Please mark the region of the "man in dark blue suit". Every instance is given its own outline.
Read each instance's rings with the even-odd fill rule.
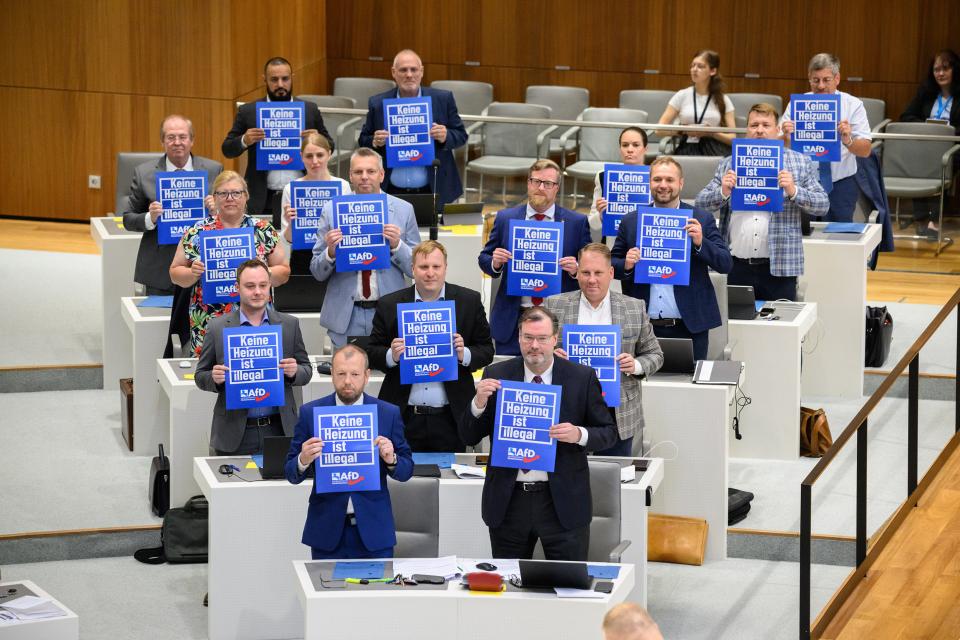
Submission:
[[[359,146],[372,148],[385,157],[388,134],[384,124],[383,101],[387,99],[431,96],[433,123],[429,134],[434,141],[435,154],[440,163],[436,173],[435,185],[433,167],[406,167],[386,170],[384,191],[395,195],[423,193],[430,194],[436,187],[438,212],[444,204],[452,202],[461,196],[463,190],[453,151],[467,142],[468,135],[458,112],[453,94],[449,91],[429,88],[421,86],[424,68],[419,56],[411,50],[403,50],[395,56],[391,71],[397,88],[373,96],[369,99],[367,118],[359,136]]]
[[[510,246],[510,220],[529,220],[563,222],[563,247],[559,264],[562,270],[561,292],[578,290],[577,272],[578,268],[577,257],[580,249],[591,242],[589,224],[586,216],[564,208],[555,203],[561,174],[560,167],[550,159],[540,159],[531,166],[527,180],[528,203],[498,212],[488,241],[478,257],[480,269],[494,278],[501,278],[511,259],[511,253],[506,247]],[[490,329],[495,342],[496,353],[500,355],[519,355],[520,351],[517,339],[518,323],[522,308],[541,305],[543,299],[535,297],[508,296],[506,281],[502,280],[496,294],[491,314]]]
[[[301,542],[311,547],[313,559],[348,558],[375,558],[392,557],[396,539],[395,528],[387,483],[387,474],[400,482],[411,478],[413,467],[412,455],[403,435],[403,426],[398,407],[363,393],[370,374],[366,352],[353,345],[345,345],[333,357],[332,374],[335,393],[303,405],[285,465],[286,478],[297,485],[309,476],[314,476],[314,490],[310,495],[307,517]],[[379,436],[373,441],[379,448],[380,489],[375,491],[316,493],[314,461],[322,454],[324,443],[313,435],[313,407],[377,405]]]
[[[682,167],[670,156],[660,156],[650,164],[652,194],[656,208],[692,210],[685,229],[692,243],[689,284],[685,286],[634,284],[634,267],[640,258],[640,249],[636,246],[637,224],[637,212],[629,213],[622,219],[612,253],[615,276],[621,280],[623,293],[645,301],[654,332],[659,337],[692,338],[695,359],[707,358],[709,330],[722,324],[715,292],[708,274],[708,266],[719,273],[729,273],[733,264],[731,254],[717,227],[712,214],[689,206],[679,200],[683,185]]]

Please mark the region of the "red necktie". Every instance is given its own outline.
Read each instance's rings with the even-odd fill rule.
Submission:
[[[531,297],[531,301],[534,306],[541,306],[543,302],[543,297],[535,296]],[[545,219],[545,214],[541,213],[533,213],[533,219],[537,221],[541,221]],[[542,380],[537,380],[538,376],[533,380],[536,382],[542,382]]]
[[[369,299],[371,292],[371,270],[361,270],[361,275],[362,295],[364,299]]]

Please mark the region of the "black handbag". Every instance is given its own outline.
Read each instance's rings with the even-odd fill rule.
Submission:
[[[745,519],[751,508],[751,502],[754,498],[754,494],[749,492],[732,488],[728,488],[728,526],[733,525]]]
[[[889,354],[892,340],[893,319],[886,307],[874,307],[866,306],[865,343],[865,367],[878,367],[883,366]]]
[[[206,563],[208,559],[208,501],[201,495],[190,497],[182,508],[169,509],[164,518],[161,530],[161,547],[138,549],[134,554],[135,559],[145,564],[180,563]]]
[[[162,443],[159,447],[159,455],[154,457],[151,463],[148,488],[148,494],[152,511],[155,515],[163,517],[169,509],[170,483],[170,468],[169,459],[165,456]]]

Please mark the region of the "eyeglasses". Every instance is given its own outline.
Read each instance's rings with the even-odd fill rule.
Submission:
[[[949,66],[937,66],[933,67],[933,72],[936,73],[944,72],[948,71],[952,69],[952,67],[948,65]]]
[[[189,135],[185,134],[175,135],[177,134],[169,134],[164,136],[164,140],[169,143],[176,142],[185,142],[189,140]]]
[[[531,343],[535,342],[541,345],[545,345],[555,336],[551,335],[545,335],[535,336],[527,334],[520,334],[520,340],[525,343]]]
[[[558,187],[559,183],[554,181],[545,180],[541,180],[536,178],[528,178],[528,183],[536,188],[542,187],[548,190],[553,189]]]
[[[235,200],[240,198],[248,192],[240,190],[238,191],[220,191],[214,192],[214,195],[219,198],[227,200]]]

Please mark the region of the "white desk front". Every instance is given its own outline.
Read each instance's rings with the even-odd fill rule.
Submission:
[[[635,581],[634,567],[628,564],[621,565],[611,593],[596,599],[560,599],[551,591],[520,591],[510,586],[501,594],[473,593],[462,587],[457,579],[438,586],[427,585],[414,587],[349,585],[342,589],[324,588],[336,563],[327,561],[307,562],[295,561],[293,565],[296,576],[300,601],[305,613],[305,638],[351,638],[377,635],[404,640],[477,640],[495,637],[552,640],[592,638],[598,637],[606,610],[627,598]]]
[[[453,227],[441,227],[438,236],[438,240],[446,248],[448,256],[447,265],[446,281],[478,291],[482,291],[484,274],[480,269],[478,263],[478,257],[483,247],[482,240],[482,225],[464,225]],[[424,240],[429,238],[428,233],[420,233]]]
[[[134,453],[138,455],[156,455],[158,444],[167,445],[167,416],[161,412],[160,395],[160,386],[158,382],[156,361],[164,352],[170,320],[170,308],[138,307],[137,305],[144,297],[123,297],[120,302],[122,315],[132,339],[132,353],[128,356],[133,364],[134,394],[134,422],[133,427]]]
[[[119,389],[118,379],[132,376],[132,362],[129,357],[131,350],[130,338],[121,315],[120,301],[122,297],[134,296],[135,290],[133,281],[137,254],[142,233],[126,231],[123,227],[121,217],[99,217],[90,219],[90,232],[101,253],[101,292],[103,389]]]
[[[742,440],[736,440],[732,431],[728,431],[729,450],[732,457],[795,460],[799,458],[799,427],[801,384],[801,350],[803,339],[814,324],[818,312],[817,303],[777,303],[776,314],[784,319],[729,320],[729,341],[732,346],[732,359],[744,362],[749,373],[741,387],[744,394],[751,399],[751,403],[742,410],[739,423]]]
[[[866,262],[881,240],[882,228],[880,224],[867,224],[863,234],[826,234],[823,230],[827,223],[813,223],[814,233],[803,239],[805,274],[798,279],[806,285],[805,300],[817,303],[817,314],[823,330],[811,332],[811,336],[820,334],[815,349],[805,355],[803,365],[802,388],[805,395],[860,399],[863,394],[865,347],[865,322],[864,317],[867,294],[867,277]]]
[[[32,595],[43,598],[49,598],[60,608],[65,612],[64,616],[40,619],[8,622],[0,621],[0,637],[4,640],[77,640],[79,636],[79,619],[76,614],[32,582],[28,580],[0,582],[0,588],[4,597],[0,598],[0,604],[23,595]],[[16,589],[18,593],[12,594],[7,599],[8,589]]]

